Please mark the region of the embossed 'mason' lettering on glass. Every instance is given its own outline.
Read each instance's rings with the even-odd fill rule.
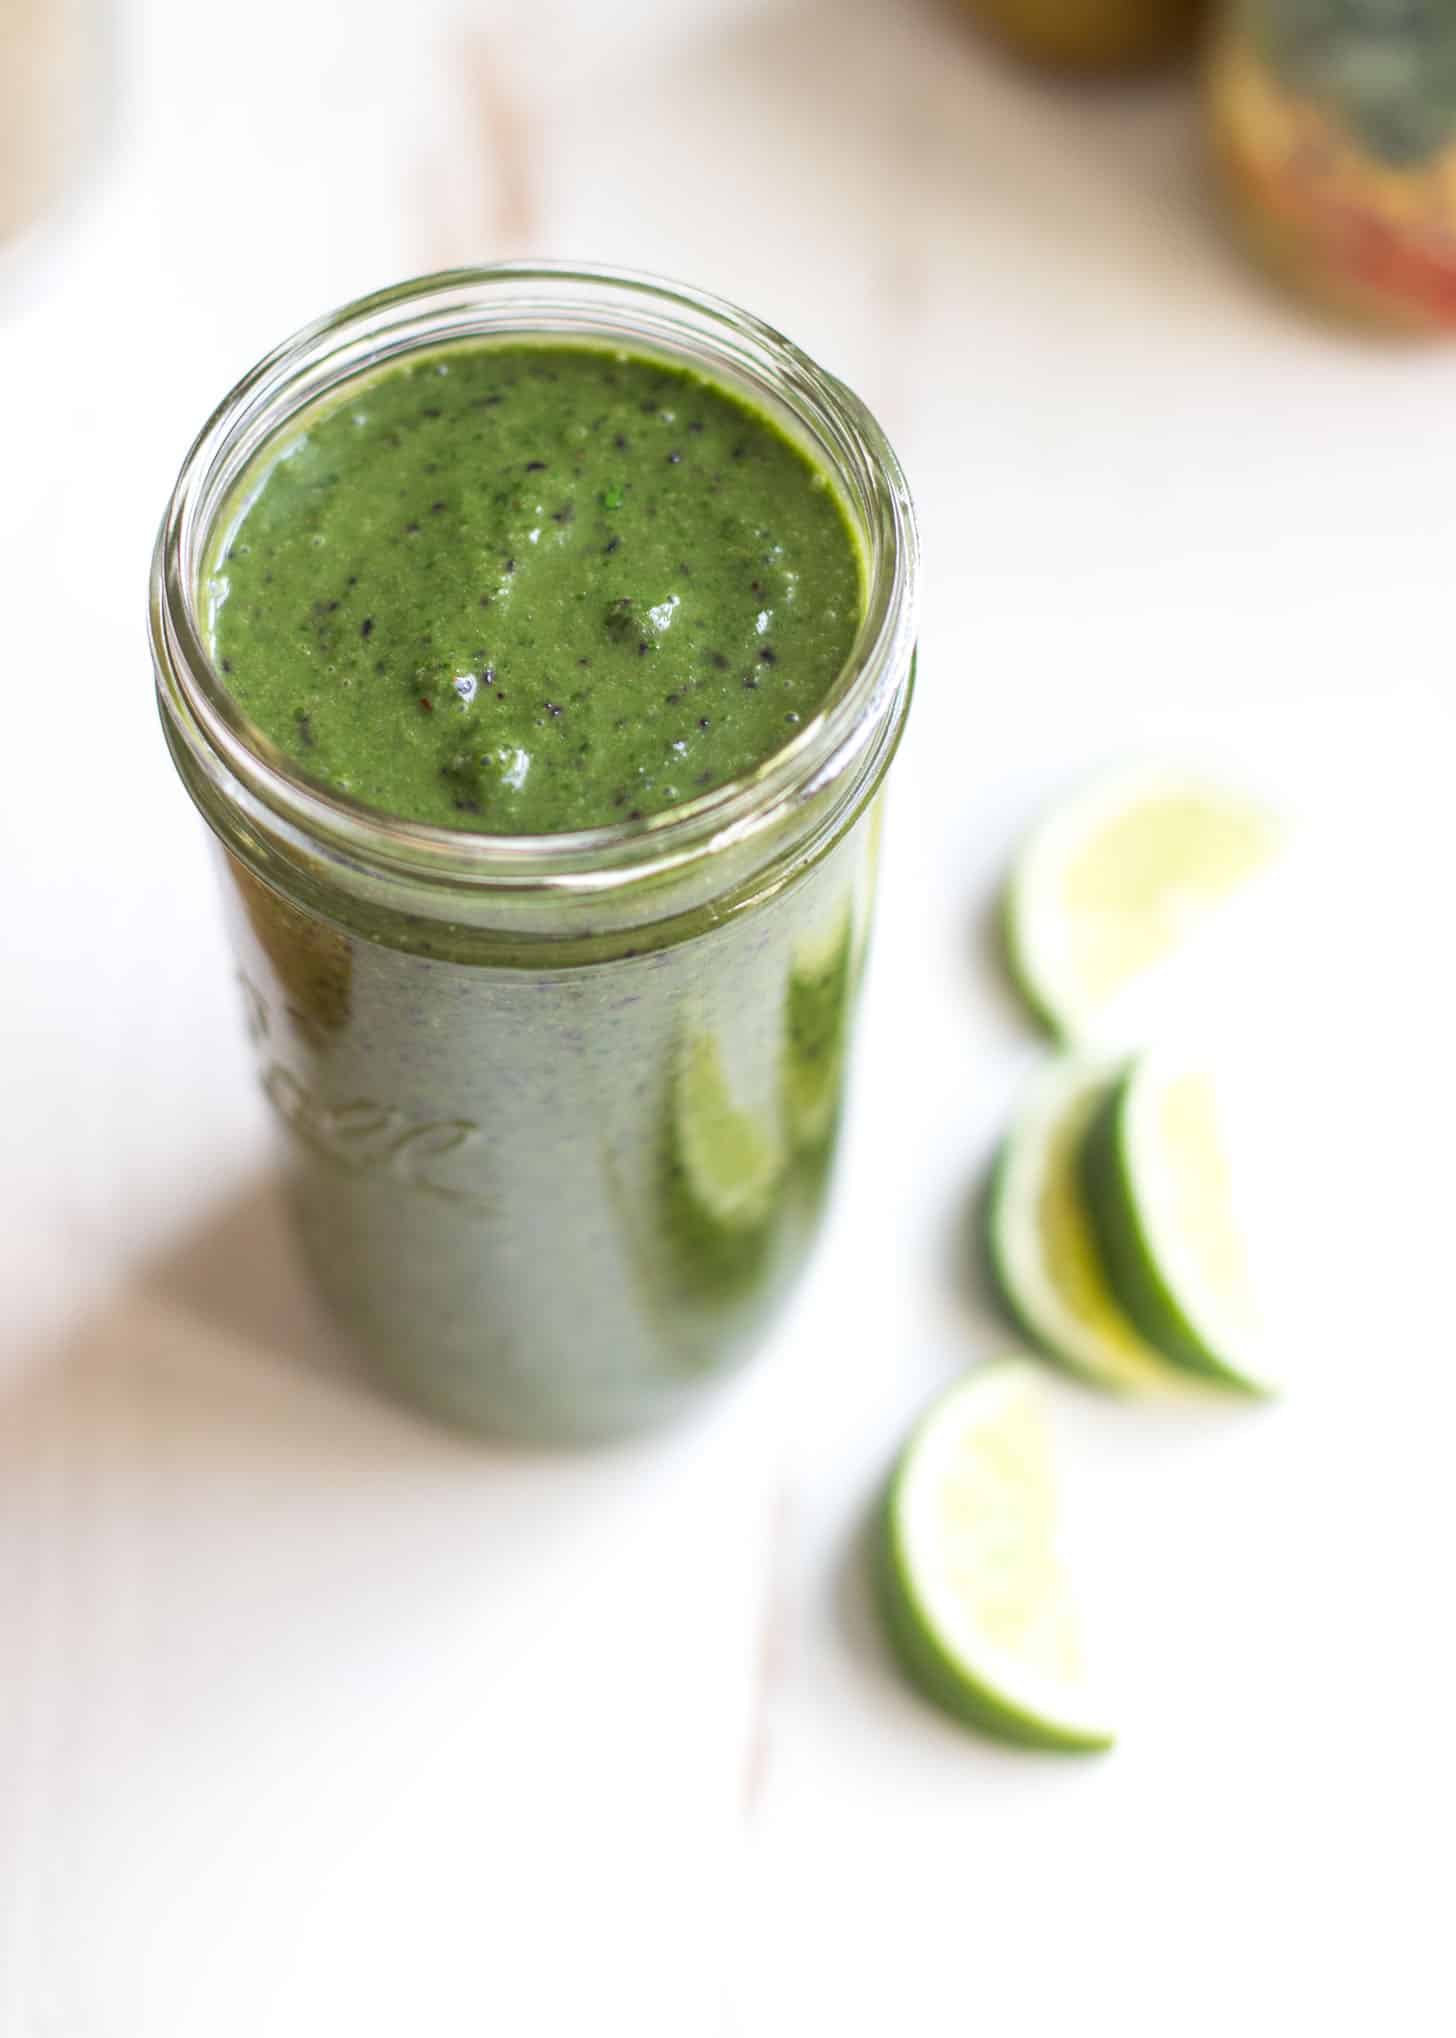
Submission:
[[[432,1165],[481,1142],[480,1128],[470,1120],[452,1119],[412,1122],[396,1109],[362,1097],[340,1105],[325,1105],[294,1073],[279,1062],[266,1064],[261,1079],[265,1095],[288,1130],[314,1153],[345,1173],[358,1174],[384,1173],[418,1191],[485,1212],[494,1208],[494,1199],[468,1187],[438,1179]]]

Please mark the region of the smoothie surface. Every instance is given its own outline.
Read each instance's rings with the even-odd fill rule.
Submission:
[[[464,343],[412,357],[340,392],[263,452],[240,486],[205,570],[204,621],[224,682],[248,717],[309,775],[351,798],[409,820],[494,833],[537,834],[601,826],[662,812],[752,770],[784,746],[823,703],[850,652],[862,611],[862,556],[835,489],[772,421],[725,388],[650,358],[550,340],[526,343]]]

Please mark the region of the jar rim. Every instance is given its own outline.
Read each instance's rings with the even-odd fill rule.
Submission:
[[[908,699],[915,626],[918,547],[913,509],[902,469],[882,429],[858,397],[773,327],[711,293],[642,272],[532,260],[449,270],[408,280],[350,302],[298,329],[242,376],[211,414],[186,456],[159,530],[151,576],[150,630],[159,699],[170,740],[260,828],[364,867],[471,891],[593,890],[665,877],[685,865],[776,829],[793,809],[840,784],[851,795],[868,767],[883,771]],[[811,445],[854,516],[866,559],[863,613],[850,653],[821,705],[788,742],[748,773],[645,819],[551,834],[504,835],[408,820],[354,800],[311,778],[244,715],[216,669],[199,614],[203,559],[236,481],[264,446],[334,390],[399,356],[466,341],[540,334],[658,353],[735,386],[787,419]]]

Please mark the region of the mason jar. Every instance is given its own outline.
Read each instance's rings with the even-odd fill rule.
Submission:
[[[856,995],[868,945],[882,788],[913,689],[917,551],[912,509],[898,461],[858,398],[768,326],[710,295],[634,275],[515,264],[438,275],[379,292],[305,328],[267,357],[225,398],[188,453],[156,542],[149,623],[163,727],[179,774],[215,837],[241,995],[263,1091],[281,1132],[296,1233],[319,1290],[381,1384],[438,1416],[489,1434],[540,1442],[582,1442],[632,1432],[686,1410],[760,1340],[814,1244],[834,1150]],[[209,539],[242,472],[300,413],[355,379],[414,351],[534,339],[614,347],[686,367],[748,400],[799,443],[839,492],[864,554],[863,617],[846,666],[791,741],[748,775],[647,819],[552,835],[494,835],[415,824],[329,791],[249,724],[217,675],[200,616]]]

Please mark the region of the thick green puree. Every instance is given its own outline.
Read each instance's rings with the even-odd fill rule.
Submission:
[[[726,389],[649,358],[584,345],[468,343],[408,359],[330,398],[247,474],[210,562],[206,581],[212,646],[230,690],[251,719],[310,775],[366,804],[415,821],[501,833],[548,833],[650,816],[750,771],[782,747],[822,703],[846,659],[861,615],[861,557],[833,487],[770,420]]]

